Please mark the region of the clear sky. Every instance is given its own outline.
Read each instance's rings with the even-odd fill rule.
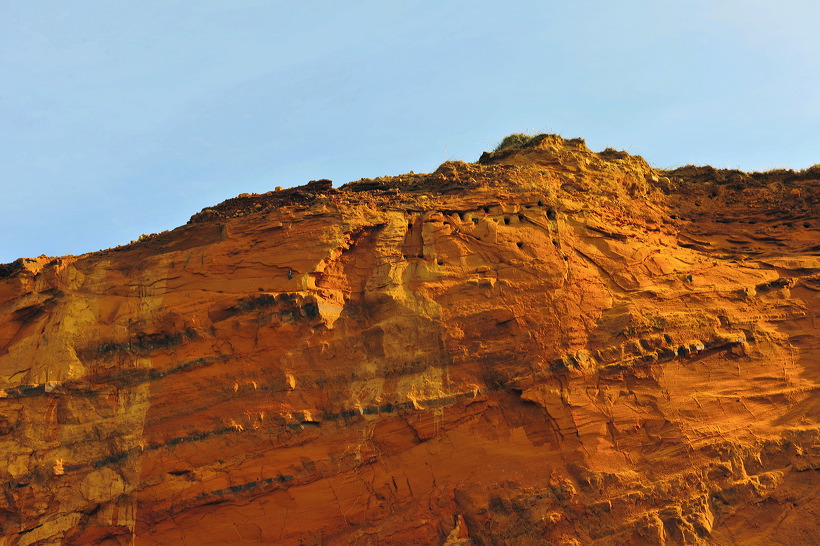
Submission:
[[[261,192],[327,177],[337,186],[358,178],[433,170],[446,159],[474,161],[508,133],[535,131],[585,138],[593,151],[613,147],[644,156],[654,166],[666,168],[692,163],[755,170],[783,167],[802,169],[820,161],[820,3],[815,0],[653,0],[411,1],[293,2],[250,0],[196,0],[85,1],[43,0],[24,2],[0,1],[0,263],[24,256],[77,254],[126,243],[138,236],[183,225],[194,212],[243,192]]]

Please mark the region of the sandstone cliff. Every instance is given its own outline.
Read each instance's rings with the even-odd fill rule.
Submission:
[[[590,152],[582,141],[544,135],[519,148],[483,155],[478,163],[446,162],[435,173],[363,180],[334,189],[327,180],[262,195],[244,195],[198,213],[186,226],[120,248],[74,257],[24,259],[0,268],[0,544],[397,544],[665,544],[814,544],[820,531],[818,395],[820,376],[820,169],[755,174],[691,167],[664,173],[621,151]]]

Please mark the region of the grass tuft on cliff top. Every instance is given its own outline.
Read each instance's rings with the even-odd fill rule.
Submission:
[[[528,144],[539,135],[529,135],[522,133],[515,133],[505,136],[493,151],[497,152],[509,149],[522,148]]]

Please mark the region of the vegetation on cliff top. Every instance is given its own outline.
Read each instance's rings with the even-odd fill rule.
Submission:
[[[539,135],[529,135],[522,133],[513,133],[503,138],[493,151],[498,152],[504,150],[517,148],[521,148],[527,145]]]

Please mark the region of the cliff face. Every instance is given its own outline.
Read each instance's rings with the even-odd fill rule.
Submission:
[[[282,543],[613,544],[624,543],[809,544],[820,531],[818,397],[820,374],[820,170],[751,174],[690,167],[670,172],[653,171],[641,158],[610,150],[592,154],[581,141],[543,135],[522,148],[484,155],[478,163],[447,162],[432,174],[364,180],[334,190],[326,180],[263,195],[241,196],[195,215],[187,226],[117,249],[75,257],[23,260],[0,269],[0,544],[159,544]]]

